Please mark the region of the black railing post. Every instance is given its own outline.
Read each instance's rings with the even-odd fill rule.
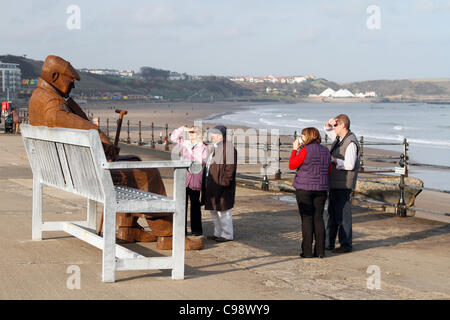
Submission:
[[[139,122],[139,140],[138,145],[141,146],[144,144],[142,137],[142,125],[140,120]]]
[[[278,168],[276,173],[275,174],[275,180],[281,180],[281,146],[281,139],[279,136],[278,141],[277,158],[277,164]]]
[[[405,171],[405,175],[407,178],[409,173],[408,171],[409,155],[408,157],[409,145],[406,138],[405,137],[403,143],[404,149],[404,153]]]
[[[360,172],[364,172],[364,140],[363,136],[361,136],[360,141]]]
[[[166,124],[166,129],[165,144],[165,151],[169,151],[170,150],[169,148],[169,144],[168,129],[168,124]]]
[[[127,124],[127,144],[130,144],[131,143],[130,134],[130,122],[128,119]]]
[[[269,190],[269,181],[267,173],[268,161],[268,145],[266,142],[266,145],[264,147],[264,154],[265,162],[263,165],[264,173],[261,186],[262,190],[267,191]]]
[[[405,186],[404,182],[405,174],[401,173],[400,176],[400,181],[399,185],[400,191],[400,195],[397,207],[397,215],[400,217],[406,217],[406,206],[404,193],[405,191]],[[399,163],[401,168],[405,168],[405,155],[401,153],[400,161]]]
[[[152,121],[152,140],[151,144],[153,149],[155,149],[155,145],[154,134],[154,124]]]

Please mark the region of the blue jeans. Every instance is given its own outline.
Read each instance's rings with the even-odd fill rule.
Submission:
[[[350,198],[352,191],[351,189],[331,189],[329,193],[328,214],[328,221],[326,229],[326,236],[325,245],[327,249],[334,249],[335,247],[336,236],[338,236],[340,246],[346,249],[352,250],[352,216]]]

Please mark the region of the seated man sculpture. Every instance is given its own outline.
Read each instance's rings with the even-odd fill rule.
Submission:
[[[80,81],[80,76],[70,63],[59,57],[51,55],[47,57],[43,65],[41,76],[29,102],[29,121],[32,126],[39,126],[72,128],[89,130],[90,129],[98,129],[106,157],[110,161],[119,161],[123,160],[140,161],[139,157],[133,156],[119,156],[119,150],[97,126],[91,122],[83,111],[73,99],[68,96],[74,87],[75,80]],[[170,250],[172,246],[172,228],[173,222],[171,213],[163,214],[139,214],[117,213],[117,239],[127,243],[137,242],[152,242],[157,241],[157,249]],[[158,169],[131,169],[129,170],[115,170],[111,173],[114,185],[123,185],[162,195],[166,195],[165,187]],[[186,250],[193,250],[201,249],[203,245],[202,241],[186,238]],[[138,223],[139,217],[145,218],[151,231],[147,232]]]

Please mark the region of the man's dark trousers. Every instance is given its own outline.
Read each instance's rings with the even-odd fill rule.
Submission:
[[[350,198],[352,191],[351,189],[331,189],[329,193],[328,216],[328,221],[326,229],[326,239],[325,245],[327,249],[334,249],[336,237],[338,235],[340,246],[348,250],[352,250],[352,218]]]

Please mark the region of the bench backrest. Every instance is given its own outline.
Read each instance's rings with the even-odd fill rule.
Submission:
[[[37,127],[23,124],[21,128],[22,135],[32,170],[34,179],[38,179],[42,184],[57,188],[69,192],[74,193],[87,198],[104,203],[105,199],[105,194],[109,195],[114,194],[114,189],[112,179],[110,173],[101,167],[106,161],[98,130],[83,130],[63,128],[59,128]]]

